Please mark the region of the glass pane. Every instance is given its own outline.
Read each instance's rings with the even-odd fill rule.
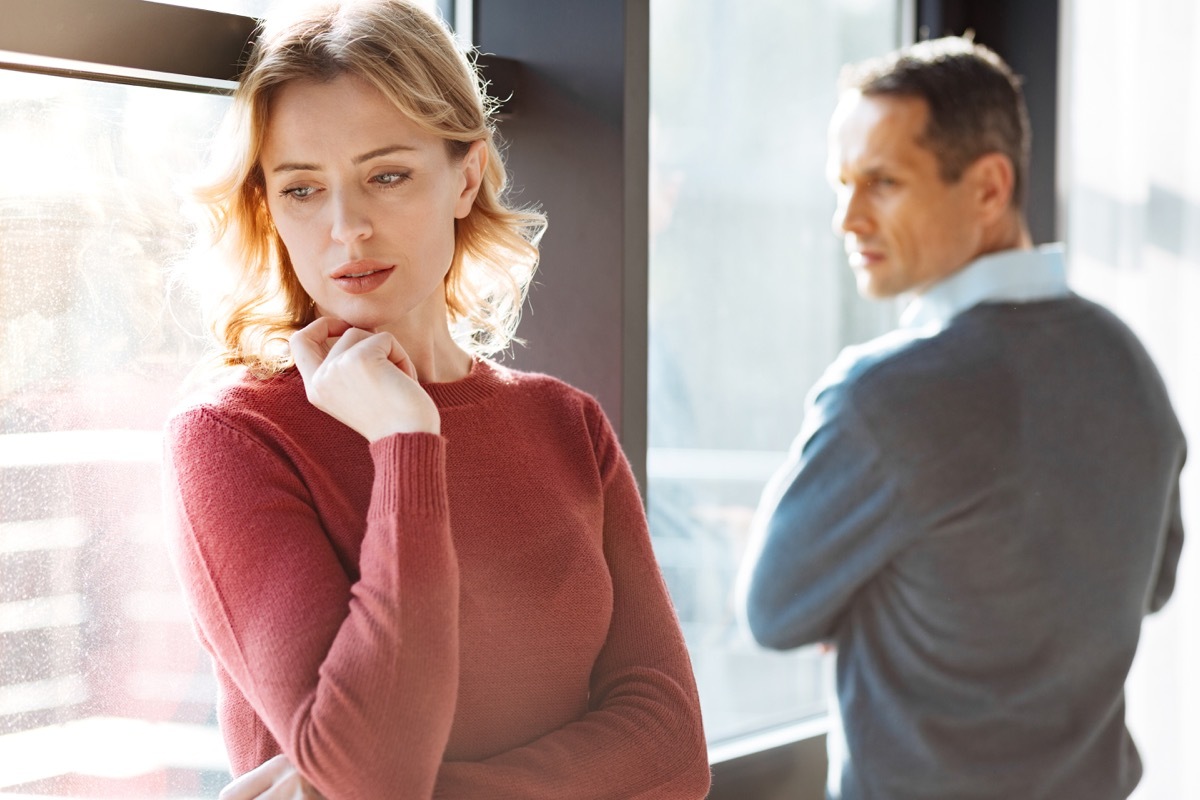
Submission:
[[[826,126],[836,101],[836,78],[842,63],[890,50],[898,44],[898,4],[892,0],[732,3],[721,0],[654,0],[651,5],[651,222],[648,493],[652,532],[693,653],[710,742],[823,712],[822,659],[813,648],[783,655],[759,651],[737,627],[730,593],[753,511],[763,486],[798,431],[805,392],[844,345],[872,337],[893,323],[894,309],[859,301],[830,221],[835,205],[825,177]]]
[[[239,14],[261,20],[273,12],[286,10],[294,4],[294,0],[156,0],[169,4],[197,8],[226,13]],[[429,11],[439,14],[443,19],[452,21],[456,37],[465,49],[471,45],[472,15],[472,0],[410,0],[415,4]]]
[[[260,18],[264,17],[268,11],[281,5],[285,0],[157,0],[171,5],[184,6]]]
[[[261,19],[273,10],[283,8],[295,2],[287,0],[156,0],[168,4],[198,8],[253,17]],[[417,5],[435,12],[446,0],[409,0]]]
[[[1200,796],[1200,686],[1195,677],[1200,671],[1200,554],[1194,535],[1200,524],[1200,471],[1195,464],[1200,432],[1200,344],[1200,159],[1200,49],[1200,8],[1185,0],[1155,0],[1134,4],[1113,0],[1069,3],[1065,23],[1067,94],[1060,118],[1065,140],[1058,149],[1065,166],[1066,240],[1070,281],[1075,290],[1106,305],[1124,319],[1147,347],[1163,375],[1192,449],[1191,465],[1183,471],[1181,492],[1184,529],[1194,536],[1183,548],[1173,598],[1161,612],[1145,619],[1141,644],[1127,682],[1129,726],[1145,761],[1145,776],[1130,800]]]
[[[159,431],[182,378],[200,356],[199,325],[188,299],[175,300],[167,269],[188,244],[177,193],[179,177],[191,172],[228,100],[223,98],[0,71],[0,319],[0,625],[0,795],[143,798],[212,797],[227,778],[224,752],[214,720],[215,687],[207,658],[197,645],[165,551],[159,499]]]

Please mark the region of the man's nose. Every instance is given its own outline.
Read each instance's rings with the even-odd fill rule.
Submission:
[[[832,220],[832,225],[834,233],[839,236],[851,233],[862,235],[867,232],[870,225],[870,218],[864,199],[859,191],[847,188],[838,193],[837,204]]]

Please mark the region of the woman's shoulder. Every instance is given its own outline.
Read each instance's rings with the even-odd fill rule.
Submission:
[[[506,386],[512,394],[543,403],[567,407],[587,414],[602,413],[598,400],[589,392],[573,385],[558,377],[542,372],[521,370],[488,361],[482,362],[496,374],[501,384]]]
[[[598,398],[591,393],[555,376],[540,372],[519,370],[486,362],[501,376],[501,380],[508,386],[514,407],[523,419],[536,418],[555,428],[563,435],[568,435],[568,428],[586,434],[594,444],[613,437],[611,424]]]
[[[294,368],[267,376],[255,375],[245,368],[231,368],[192,379],[168,418],[167,433],[176,439],[196,429],[208,429],[219,426],[256,438],[266,429],[274,427],[311,408],[305,397],[302,379]]]

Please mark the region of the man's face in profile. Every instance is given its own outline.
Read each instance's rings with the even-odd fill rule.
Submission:
[[[937,156],[922,144],[928,113],[927,103],[920,98],[862,94],[855,91],[844,94],[831,121],[829,175],[839,202],[833,220],[835,231],[842,236],[859,291],[864,297],[887,298],[907,292],[920,292],[970,262],[982,249],[983,228],[972,198],[972,181],[961,179],[951,184],[941,178]]]

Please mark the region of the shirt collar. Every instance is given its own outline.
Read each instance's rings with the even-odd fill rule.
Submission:
[[[910,303],[901,315],[900,324],[905,327],[920,327],[931,323],[943,326],[960,313],[980,303],[989,302],[1023,303],[1062,298],[1068,294],[1062,245],[1056,244],[1039,247],[1034,250],[1008,250],[982,256],[955,273],[933,285]]]

